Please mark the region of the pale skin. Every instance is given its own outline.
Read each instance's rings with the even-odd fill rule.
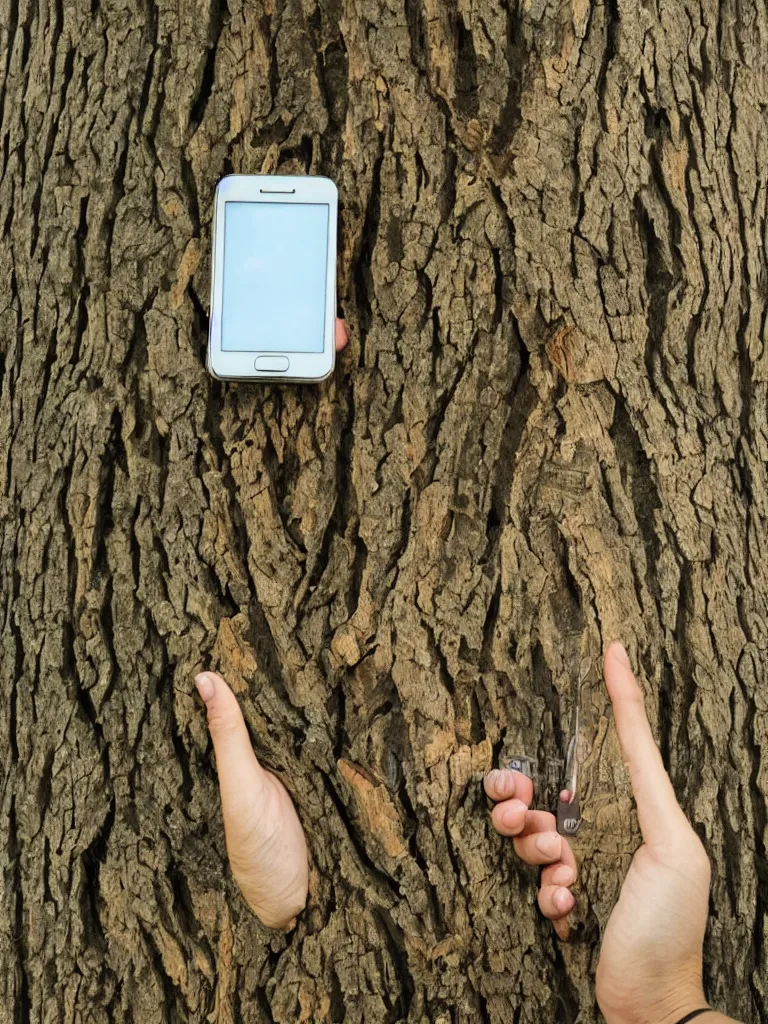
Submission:
[[[337,353],[341,352],[346,346],[348,342],[348,332],[344,319],[337,318],[335,326],[335,348]]]
[[[707,917],[710,870],[707,854],[679,806],[646,716],[642,692],[632,673],[624,647],[613,643],[605,653],[604,672],[616,725],[636,801],[643,842],[635,854],[603,937],[596,982],[596,997],[607,1024],[675,1024],[691,1012],[707,1006],[702,984],[702,950]],[[304,907],[308,896],[308,854],[303,831],[293,804],[282,782],[258,764],[237,700],[220,674],[205,671],[194,680],[206,705],[218,771],[228,855],[233,874],[248,905],[267,927],[287,930]],[[534,793],[531,780],[519,773],[504,769],[490,772],[484,782],[486,794],[494,803],[491,820],[498,833],[512,838],[516,854],[528,864],[542,867],[538,905],[563,939],[568,937],[568,915],[575,905],[570,887],[577,879],[577,863],[568,842],[557,833],[554,814],[529,808]],[[735,1024],[732,1019],[710,1010],[694,1019],[703,1024]]]

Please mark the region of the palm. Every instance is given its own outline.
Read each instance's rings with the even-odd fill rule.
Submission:
[[[301,908],[306,897],[307,879],[307,852],[303,831],[290,797],[281,782],[269,772],[263,772],[263,785],[243,793],[240,801],[224,808],[227,850],[233,875],[248,904],[262,921],[271,922],[283,918],[285,907]]]
[[[676,858],[667,851],[655,851],[644,843],[636,853],[605,931],[598,971],[598,983],[601,1005],[617,1008],[637,1007],[638,1020],[644,1020],[643,1008],[651,1000],[667,1000],[680,985],[680,977],[689,977],[692,985],[700,986],[701,952],[706,923],[709,870],[704,858],[697,856],[695,835],[691,832],[692,848]]]

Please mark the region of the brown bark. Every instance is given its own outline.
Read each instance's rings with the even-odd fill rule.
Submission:
[[[0,0],[0,371],[2,639],[2,872],[0,1024],[230,1022],[595,1022],[592,982],[600,938],[638,832],[603,687],[594,671],[585,692],[579,932],[563,946],[535,910],[535,876],[490,829],[479,777],[514,751],[554,756],[564,745],[580,654],[622,636],[638,666],[678,794],[714,859],[706,980],[713,1001],[747,1023],[768,1014],[766,953],[766,517],[766,177],[768,162],[768,15],[759,0],[514,0],[292,1],[122,4],[119,0]],[[353,338],[332,382],[312,388],[219,385],[204,373],[212,188],[231,170],[330,174],[342,193],[338,298]],[[259,756],[287,780],[308,833],[313,862],[310,908],[287,938],[266,932],[246,909],[228,877],[211,750],[190,679],[198,666],[219,667],[238,688]]]

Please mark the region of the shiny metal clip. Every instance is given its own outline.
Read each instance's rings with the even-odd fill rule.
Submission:
[[[582,822],[578,794],[578,745],[582,689],[592,667],[592,658],[584,658],[581,663],[574,701],[574,706],[569,739],[565,760],[547,759],[543,784],[545,791],[544,798],[549,802],[556,799],[557,830],[563,836],[573,836],[578,832]],[[508,767],[521,772],[533,780],[535,792],[539,786],[540,775],[537,761],[525,755],[514,755],[508,763]]]
[[[591,670],[593,661],[590,657],[581,660],[576,690],[570,737],[566,756],[563,788],[558,795],[556,816],[558,832],[562,835],[571,836],[577,833],[581,825],[581,818],[578,793],[578,768],[577,753],[583,685]]]

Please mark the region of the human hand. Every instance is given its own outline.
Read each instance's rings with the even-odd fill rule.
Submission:
[[[707,920],[710,868],[706,852],[679,805],[646,716],[642,692],[632,673],[627,655],[621,643],[610,644],[604,658],[604,672],[623,755],[628,768],[644,842],[636,852],[604,934],[596,981],[596,997],[608,1024],[673,1024],[690,1012],[706,1006],[702,983],[702,949]],[[716,1019],[705,1013],[701,1021]]]
[[[262,768],[256,758],[238,702],[223,678],[214,672],[203,672],[194,680],[207,709],[208,725],[215,752],[225,830],[226,846],[232,873],[247,903],[265,926],[287,930],[306,904],[308,889],[308,856],[304,834],[291,798],[282,783],[271,773]]]
[[[577,873],[576,861],[568,841],[557,833],[556,816],[550,812],[528,809],[533,796],[533,781],[522,773],[505,768],[491,771],[483,781],[486,793],[496,804],[492,812],[492,824],[501,835],[513,837],[515,852],[527,863],[533,865],[545,865],[538,894],[538,903],[543,915],[552,921],[559,938],[567,939],[569,935],[568,915],[574,904],[574,898],[568,887],[576,881]]]
[[[674,1024],[707,1007],[702,984],[702,951],[707,918],[710,866],[706,851],[680,808],[646,716],[642,691],[634,678],[623,645],[614,642],[605,652],[604,673],[624,757],[628,767],[644,842],[636,852],[604,934],[597,972],[596,997],[607,1024]],[[533,782],[521,773],[503,769],[490,772],[485,781],[486,793],[496,804],[491,815],[495,828],[503,835],[514,836],[515,852],[529,864],[547,864],[542,874],[538,900],[544,916],[552,919],[561,938],[568,937],[567,915],[575,903],[568,888],[576,878],[576,864],[567,841],[556,833],[555,815],[528,809],[533,793]],[[710,1009],[700,1017],[713,1024],[732,1020]]]

